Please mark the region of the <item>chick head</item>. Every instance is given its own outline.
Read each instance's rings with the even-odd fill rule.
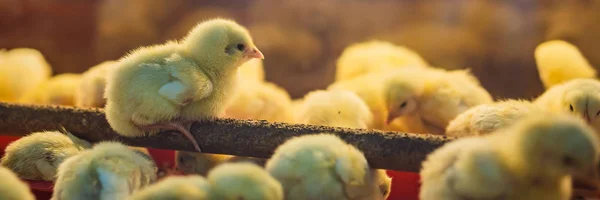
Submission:
[[[410,115],[414,114],[418,109],[419,105],[418,99],[419,95],[423,89],[422,85],[412,81],[415,80],[408,79],[401,77],[396,77],[391,79],[390,79],[383,91],[384,95],[385,104],[388,111],[388,114],[386,122],[389,124],[394,120],[399,117]]]
[[[211,199],[234,200],[283,200],[283,189],[280,183],[268,173],[265,170],[254,164],[241,162],[242,163],[234,163],[222,164],[210,171],[207,178],[211,186],[210,195]]]
[[[562,105],[560,105],[564,110],[575,114],[581,117],[591,126],[595,128],[596,130],[600,130],[600,84],[597,80],[589,79],[576,79],[565,84],[566,89],[563,95]]]
[[[556,115],[543,117],[535,116],[529,117],[519,122],[509,129],[509,135],[501,135],[515,140],[501,145],[511,145],[504,148],[515,153],[511,155],[516,159],[514,165],[532,167],[527,169],[521,168],[524,171],[535,172],[545,177],[561,177],[567,175],[582,175],[595,174],[595,170],[598,162],[600,148],[598,143],[598,139],[593,130],[580,119],[576,117],[568,115]]]
[[[263,55],[254,44],[252,39],[247,29],[231,20],[221,19],[217,18],[202,22],[192,29],[183,41],[183,51],[193,58],[199,63],[206,63],[207,67],[219,68],[214,70],[221,70],[234,69],[252,58],[257,58],[264,59]]]

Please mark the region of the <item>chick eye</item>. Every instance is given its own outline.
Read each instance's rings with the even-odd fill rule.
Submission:
[[[564,156],[562,159],[563,164],[566,166],[573,166],[575,164],[575,160],[572,158],[568,156]]]
[[[569,108],[570,108],[570,111],[573,111],[573,106],[571,104]]]
[[[596,116],[600,115],[600,111],[599,110],[596,114]]]
[[[400,105],[400,108],[405,108],[407,106],[407,102],[406,101],[404,102]]]
[[[236,47],[239,51],[241,51],[245,50],[245,45],[243,44],[237,44]]]

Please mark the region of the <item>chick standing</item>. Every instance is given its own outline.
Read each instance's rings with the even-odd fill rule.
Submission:
[[[210,188],[208,181],[204,177],[196,175],[192,175],[190,176],[182,176],[178,177],[176,176],[168,177],[135,193],[128,199],[131,200],[204,200],[208,199],[208,195]]]
[[[553,112],[568,112],[579,116],[583,119],[598,132],[600,129],[600,81],[593,79],[575,79],[552,87],[550,88],[535,100],[534,103],[547,110]]]
[[[248,31],[243,27],[232,21],[220,19],[215,19],[201,23],[191,30],[187,37],[179,43],[169,42],[162,45],[139,48],[118,61],[108,80],[105,97],[107,98],[106,111],[107,120],[116,132],[125,136],[135,137],[157,133],[160,129],[175,130],[180,132],[192,142],[196,150],[201,150],[188,128],[184,125],[192,121],[205,120],[222,114],[227,105],[230,101],[237,77],[237,67],[244,63],[252,58],[265,58],[253,43]]]
[[[221,165],[210,171],[207,177],[210,186],[209,199],[230,200],[236,200],[240,199],[249,200],[283,200],[284,196],[282,186],[279,182],[263,169],[254,164],[248,163],[230,163]]]
[[[425,67],[429,65],[415,52],[405,47],[397,46],[388,42],[373,40],[365,42],[353,44],[346,48],[338,59],[337,64],[336,81],[348,80],[368,73],[401,67]]]
[[[78,154],[86,149],[91,148],[91,144],[68,133],[65,134],[57,131],[48,131],[46,132],[35,132],[9,144],[5,149],[5,153],[1,160],[0,164],[14,171],[21,178],[31,180],[40,180],[51,181],[55,179],[57,168],[62,162],[68,158]]]
[[[563,200],[569,199],[571,195],[571,176],[582,176],[594,171],[597,165],[600,148],[597,135],[580,119],[567,115],[547,115],[543,117],[531,115],[507,128],[483,137],[472,137],[460,139],[449,143],[440,148],[428,156],[420,173],[422,180],[420,199],[426,200],[433,199],[557,199]]]
[[[45,81],[49,79],[52,74],[52,70],[50,66],[46,61],[41,53],[35,49],[23,48],[17,48],[9,51],[0,49],[0,101],[17,102],[26,94],[36,89]]]
[[[559,40],[552,40],[540,44],[535,50],[535,58],[540,78],[543,84],[547,89],[551,87],[574,79],[583,78],[596,78],[596,71],[581,53],[577,47],[565,41]]]
[[[356,128],[361,128],[365,129],[371,126],[373,118],[372,114],[368,107],[359,96],[349,91],[327,91],[319,90],[308,93],[303,99],[303,104],[300,105],[297,122],[298,123],[328,126]]]
[[[32,91],[24,95],[20,101],[22,102],[36,104],[54,105],[58,105],[75,106],[75,94],[81,78],[80,74],[67,73],[63,74],[57,75],[42,83],[39,87]]]
[[[141,152],[129,148],[122,144],[114,142],[103,142],[94,146],[91,150],[87,150],[79,154],[68,159],[59,166],[57,179],[55,183],[52,200],[69,199],[125,199],[132,193],[140,189],[145,187],[155,181],[157,168],[149,156]]]
[[[520,100],[506,100],[489,104],[485,104],[473,107],[459,115],[449,123],[449,124],[446,128],[445,134],[449,136],[459,136],[482,135],[488,134],[497,131],[497,130],[509,127],[523,118],[533,114],[542,114],[545,110],[538,106],[528,101]]]
[[[89,69],[83,73],[75,94],[75,105],[79,107],[104,107],[106,101],[104,98],[104,93],[106,86],[106,80],[111,70],[115,65],[116,61],[105,61]]]
[[[271,159],[267,161],[266,168],[268,172],[281,182],[284,189],[285,196],[287,200],[314,199],[324,199],[322,200],[334,199],[338,200],[345,199],[383,199],[385,195],[379,187],[380,182],[379,175],[376,170],[371,170],[363,154],[356,148],[344,142],[336,136],[327,134],[320,134],[316,135],[308,135],[290,139],[277,148]]]
[[[8,169],[4,167],[0,167],[0,176],[3,180],[0,183],[0,199],[5,200],[35,200],[34,196],[31,192],[28,185],[19,179],[15,173]]]

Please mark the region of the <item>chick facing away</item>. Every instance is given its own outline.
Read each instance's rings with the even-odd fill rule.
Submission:
[[[50,78],[52,74],[52,70],[42,54],[38,50],[27,48],[17,48],[9,51],[0,49],[0,101],[17,102],[25,95],[38,88],[44,82]]]
[[[189,176],[174,176],[168,177],[137,192],[132,195],[128,200],[207,200],[210,187],[209,183],[204,177],[196,175],[191,175]]]
[[[21,181],[17,175],[10,170],[4,167],[0,167],[0,176],[3,180],[0,183],[0,199],[5,200],[34,200],[36,199],[31,192],[29,186],[25,182]]]
[[[237,79],[237,69],[240,65],[253,58],[264,58],[263,54],[255,46],[249,33],[245,28],[233,21],[222,19],[213,19],[197,24],[181,42],[170,42],[160,45],[139,48],[133,51],[118,61],[113,72],[107,81],[107,86],[105,95],[107,102],[105,110],[108,122],[117,133],[130,137],[137,137],[156,133],[160,130],[176,130],[180,132],[190,140],[196,150],[200,151],[199,145],[186,126],[193,121],[200,121],[221,115],[233,97],[232,93]]]
[[[81,75],[81,79],[77,87],[75,95],[75,105],[79,107],[96,107],[103,108],[106,102],[104,98],[104,94],[106,86],[107,77],[115,65],[116,61],[106,61],[92,67],[85,72]]]
[[[551,40],[538,45],[535,50],[534,54],[539,76],[543,84],[547,89],[551,87],[574,79],[585,78],[596,78],[596,71],[585,58],[576,46],[565,41],[559,40]]]
[[[157,168],[151,159],[142,152],[131,149],[124,145],[116,142],[102,142],[97,144],[91,149],[69,158],[59,166],[57,179],[54,186],[53,196],[52,200],[69,199],[125,199],[135,192],[153,183],[156,179]]]
[[[371,170],[363,154],[353,146],[346,143],[336,136],[328,134],[318,134],[316,135],[307,135],[290,139],[277,148],[271,159],[267,161],[266,170],[278,180],[282,183],[286,199],[292,200],[299,199],[354,199],[383,199],[385,190],[385,178],[383,183],[380,178],[375,178],[381,175],[375,170]]]
[[[21,178],[31,180],[40,180],[51,181],[55,180],[58,166],[68,158],[77,155],[86,149],[91,148],[91,144],[74,136],[69,133],[63,133],[56,131],[47,131],[45,132],[34,132],[11,143],[5,148],[5,153],[0,162],[4,166],[15,172]]]
[[[546,114],[545,110],[538,106],[528,101],[520,100],[506,100],[488,104],[484,104],[473,107],[459,115],[449,123],[449,124],[446,128],[445,134],[449,136],[460,136],[485,135],[510,126],[527,116],[532,115],[536,115],[540,116]]]
[[[354,93],[348,91],[338,90],[326,91],[322,90],[318,90],[306,94],[298,110],[298,116],[297,123],[328,126],[354,128],[361,128],[365,129],[371,126],[373,119],[372,113],[362,99]]]
[[[209,199],[232,200],[244,199],[245,200],[283,200],[284,196],[282,186],[279,182],[263,169],[256,165],[251,163],[245,163],[229,163],[220,165],[209,172],[207,178],[210,185]]]

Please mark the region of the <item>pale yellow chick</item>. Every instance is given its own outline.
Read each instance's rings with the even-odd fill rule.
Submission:
[[[204,177],[196,175],[192,175],[188,176],[174,176],[168,177],[137,192],[132,195],[128,200],[209,200],[208,195],[210,188],[208,181]]]
[[[266,168],[268,172],[281,182],[287,200],[315,199],[328,200],[383,199],[387,194],[382,194],[386,187],[380,180],[381,174],[376,170],[371,170],[364,156],[359,150],[343,141],[335,135],[327,134],[318,134],[316,135],[307,135],[290,139],[277,148],[271,159],[267,161]],[[380,183],[384,186],[380,188]]]
[[[27,48],[17,48],[9,51],[0,49],[0,101],[17,102],[26,94],[36,89],[52,75],[52,69],[43,56],[38,50]]]
[[[38,88],[31,92],[25,95],[21,101],[25,103],[37,104],[54,105],[75,106],[75,95],[79,84],[81,79],[81,75],[79,74],[66,73],[57,75],[42,83]]]
[[[458,200],[467,199],[496,199],[527,200],[531,199],[566,200],[571,197],[571,176],[594,178],[595,171],[600,153],[598,138],[593,131],[582,120],[570,115],[550,115],[541,116],[535,115],[528,116],[508,128],[500,130],[487,136],[462,138],[447,144],[430,154],[424,163],[420,174],[422,181],[420,196],[421,200],[454,199]]]
[[[51,181],[55,180],[58,166],[65,160],[80,153],[86,149],[91,148],[91,144],[74,136],[69,133],[63,133],[56,131],[46,131],[44,132],[34,132],[11,143],[6,147],[4,156],[2,158],[0,164],[14,171],[21,178],[31,180],[38,180]]]
[[[94,146],[91,150],[87,150],[75,156],[69,158],[59,166],[57,179],[54,186],[53,200],[70,199],[97,199],[104,200],[125,199],[136,191],[149,185],[155,181],[157,169],[152,160],[144,153],[131,149],[124,145],[116,142],[102,142]]]
[[[309,93],[304,96],[303,104],[301,106],[298,111],[298,118],[296,122],[297,123],[328,126],[354,128],[360,128],[365,129],[371,126],[373,118],[372,114],[368,106],[364,103],[362,99],[352,92],[340,90],[332,90],[330,91],[318,90]]]
[[[335,80],[340,81],[347,80],[373,72],[383,71],[390,69],[401,67],[427,67],[428,65],[426,61],[417,53],[405,47],[395,45],[388,42],[376,40],[372,40],[370,41],[353,44],[347,47],[340,56],[337,61],[336,76]]]
[[[229,163],[220,165],[209,172],[207,178],[210,185],[209,199],[228,200],[237,200],[241,199],[246,200],[284,200],[284,195],[282,186],[279,182],[263,169],[255,164],[241,162],[243,163]]]
[[[510,126],[529,115],[536,114],[543,114],[545,110],[529,101],[521,100],[506,100],[488,104],[484,104],[473,107],[459,115],[453,120],[449,124],[446,128],[445,134],[449,136],[459,137],[464,136],[481,135],[485,135]]]
[[[542,82],[546,89],[551,88],[551,87],[574,79],[583,78],[596,78],[596,71],[585,58],[576,46],[565,41],[559,40],[552,40],[540,44],[535,50],[535,58],[539,75]]]
[[[230,118],[243,119],[266,120],[272,122],[283,122],[292,123],[294,120],[293,110],[290,97],[286,90],[272,83],[266,82],[262,82],[251,80],[238,80],[238,87],[233,100],[227,107],[225,111],[225,116]]]
[[[0,199],[5,200],[36,200],[35,196],[31,192],[29,186],[25,182],[21,181],[17,175],[10,170],[4,167],[0,167],[0,177],[2,177],[2,181],[0,181]]]
[[[583,119],[598,132],[600,131],[600,81],[593,79],[575,79],[552,87],[545,92],[534,101],[534,103],[547,110],[553,112],[568,112],[578,116]]]
[[[115,65],[117,61],[106,61],[92,67],[82,74],[81,79],[77,87],[75,95],[75,105],[79,107],[96,107],[100,108],[104,107],[106,101],[104,98],[104,93],[106,85],[106,80],[110,72]]]

